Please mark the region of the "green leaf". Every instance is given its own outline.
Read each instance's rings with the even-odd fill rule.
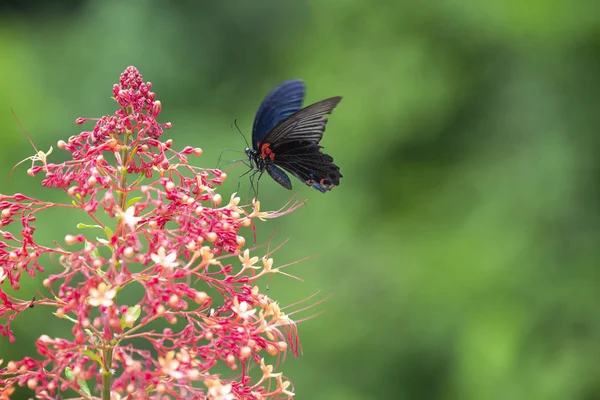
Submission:
[[[138,319],[140,317],[141,313],[141,308],[139,305],[135,305],[135,306],[128,308],[127,313],[131,315],[133,317],[134,321]]]
[[[126,327],[130,327],[132,326],[127,326],[125,322],[127,314],[129,317],[130,315],[134,322],[135,321],[140,317],[141,313],[141,307],[138,305],[134,305],[136,306],[130,307],[128,308],[126,313],[122,315],[121,320],[121,325],[122,329]]]
[[[101,226],[99,225],[89,225],[81,223],[78,223],[77,226],[78,229],[95,228],[101,228]]]
[[[106,235],[109,240],[114,234],[111,228],[107,227],[105,227],[104,230]]]
[[[61,317],[58,318],[63,318],[68,320],[74,323],[79,323],[79,321],[68,316],[68,315],[64,315]],[[52,314],[58,317],[57,313],[53,312]]]
[[[89,336],[93,343],[96,343],[97,341],[97,340],[93,332],[89,329],[84,329],[84,332]]]
[[[95,246],[90,255],[91,255],[92,258],[99,258],[99,249],[96,247]],[[91,243],[86,240],[85,242],[86,246]]]
[[[138,185],[142,182],[145,177],[145,173],[143,172],[141,172],[135,182],[133,186],[137,186]]]
[[[82,379],[77,379],[77,383],[79,384],[81,390],[85,393],[90,397],[91,397],[91,393],[88,386],[86,381]],[[66,369],[65,367],[65,375],[67,379],[67,380],[72,381],[74,378],[73,372],[71,368],[67,367]]]
[[[142,197],[136,197],[131,199],[126,203],[125,208],[126,209],[127,209],[131,206],[138,202],[138,201],[142,199]]]
[[[102,363],[102,361],[101,357],[89,349],[88,349],[83,352],[83,355],[85,355],[89,357],[100,364]]]
[[[110,244],[110,241],[106,239],[102,238],[96,237],[96,240],[100,243],[107,246],[112,252],[113,248]],[[112,230],[109,228],[107,227],[104,229],[107,234],[107,237],[110,239],[112,236]]]
[[[95,259],[98,258],[99,258],[99,251],[97,247],[91,252],[91,257]]]
[[[91,393],[86,381],[82,379],[78,379],[77,381],[80,386],[80,389],[89,396],[91,397]]]

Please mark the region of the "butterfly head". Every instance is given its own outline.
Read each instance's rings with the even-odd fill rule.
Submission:
[[[264,169],[264,165],[261,169],[262,164],[260,158],[257,151],[255,149],[247,148],[244,151],[248,157],[250,164],[251,167],[254,168],[261,170]]]

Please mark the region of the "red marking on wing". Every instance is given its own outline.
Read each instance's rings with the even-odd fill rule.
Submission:
[[[320,185],[323,187],[332,187],[334,186],[329,179],[325,178],[320,181]]]
[[[263,143],[261,147],[261,157],[264,159],[269,158],[270,160],[274,160],[275,156],[275,154],[270,148],[270,143]]]

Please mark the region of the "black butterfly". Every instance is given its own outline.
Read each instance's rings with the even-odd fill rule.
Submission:
[[[333,111],[342,98],[334,97],[326,99],[301,109],[305,93],[305,86],[303,80],[289,80],[274,88],[264,99],[256,115],[253,128],[252,141],[253,149],[246,148],[245,151],[249,158],[250,166],[261,174],[266,170],[272,178],[286,189],[292,189],[292,184],[288,176],[280,167],[284,169],[308,185],[324,193],[333,187],[339,185],[339,181],[342,176],[332,157],[321,152],[320,141],[323,135],[327,121],[325,116]]]

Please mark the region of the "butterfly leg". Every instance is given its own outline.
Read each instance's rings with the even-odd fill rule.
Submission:
[[[241,178],[249,173],[255,169],[250,167],[248,170],[240,175],[239,175],[238,179],[238,183],[236,192],[239,192],[241,182]]]
[[[256,174],[260,172],[262,176],[262,172],[259,170],[255,170],[253,174],[250,176],[251,190],[249,193],[249,197],[252,190],[254,193],[254,198],[256,198],[258,194],[257,188],[255,188],[254,181]],[[259,177],[260,179],[260,176]]]
[[[261,171],[257,179],[256,180],[256,197],[258,197],[259,185],[259,183],[264,171]]]

